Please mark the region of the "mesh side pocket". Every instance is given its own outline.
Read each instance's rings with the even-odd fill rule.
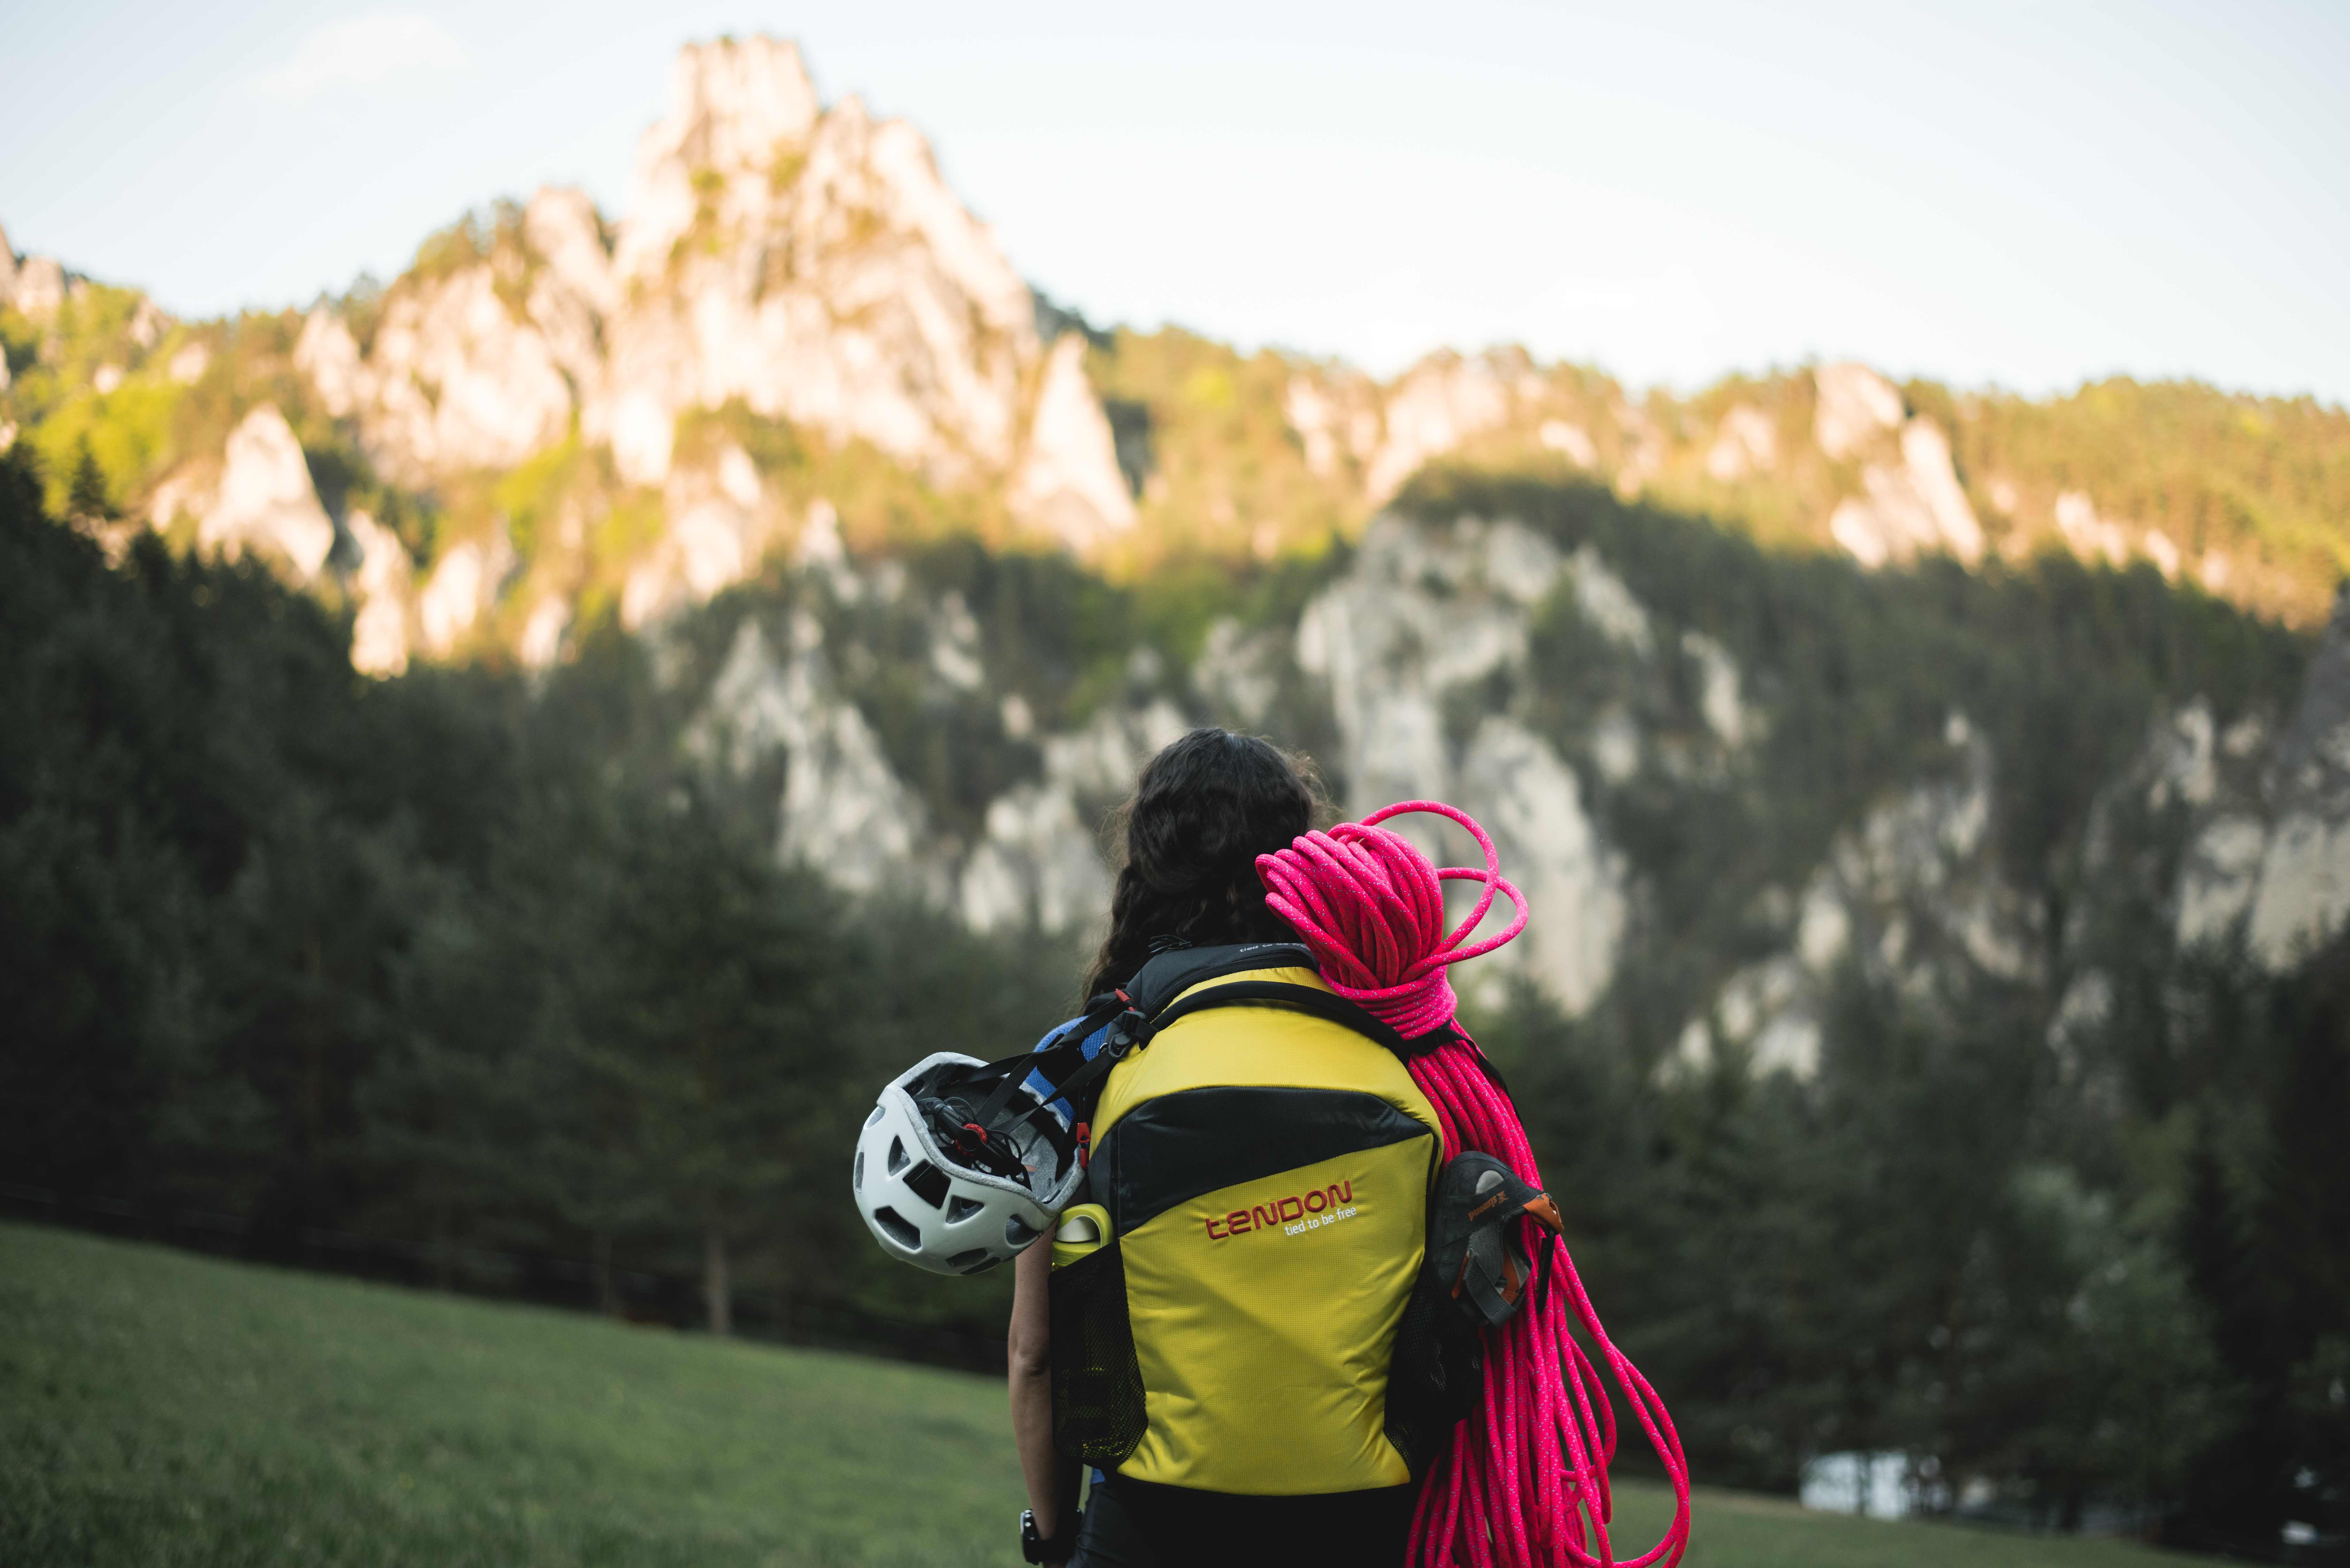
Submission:
[[[1144,1392],[1131,1331],[1120,1247],[1114,1241],[1051,1273],[1049,1293],[1054,1438],[1056,1449],[1066,1457],[1108,1470],[1122,1463],[1141,1441],[1147,1423]]]
[[[1416,1480],[1440,1454],[1456,1425],[1474,1411],[1482,1393],[1482,1346],[1476,1330],[1453,1303],[1432,1266],[1423,1268],[1406,1303],[1399,1327],[1387,1391],[1384,1433],[1405,1459]]]

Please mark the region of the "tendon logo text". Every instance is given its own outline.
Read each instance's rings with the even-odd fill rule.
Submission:
[[[1294,1236],[1355,1215],[1351,1179],[1317,1189],[1203,1220],[1209,1239],[1220,1241],[1252,1231],[1277,1228]]]

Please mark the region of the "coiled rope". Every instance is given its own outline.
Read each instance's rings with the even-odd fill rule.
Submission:
[[[1420,1568],[1672,1568],[1686,1548],[1690,1521],[1689,1477],[1678,1435],[1660,1398],[1604,1331],[1561,1238],[1523,1219],[1520,1239],[1544,1284],[1486,1345],[1483,1398],[1427,1474],[1415,1512],[1407,1563]],[[1325,983],[1412,1039],[1451,1025],[1451,1037],[1408,1065],[1438,1113],[1447,1159],[1467,1150],[1493,1155],[1538,1189],[1544,1186],[1519,1116],[1475,1044],[1453,1020],[1458,1001],[1446,973],[1451,964],[1494,950],[1523,931],[1529,913],[1522,895],[1502,876],[1493,842],[1470,815],[1442,803],[1409,800],[1325,833],[1312,832],[1255,862],[1271,908],[1295,928],[1319,961]],[[1677,1502],[1672,1524],[1655,1548],[1619,1563],[1607,1534],[1612,1508],[1607,1472],[1617,1445],[1616,1416],[1605,1385],[1571,1330],[1578,1322],[1600,1352],[1671,1480]],[[1406,813],[1435,813],[1467,829],[1483,851],[1484,868],[1438,867],[1401,836],[1377,825]],[[1483,884],[1474,909],[1448,932],[1440,884],[1471,878]],[[1463,947],[1499,894],[1511,899],[1516,918],[1500,936]]]

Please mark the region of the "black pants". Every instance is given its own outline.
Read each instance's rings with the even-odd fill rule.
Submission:
[[[1091,1489],[1070,1568],[1287,1568],[1321,1563],[1346,1564],[1349,1568],[1400,1568],[1418,1490],[1415,1484],[1358,1491],[1288,1497],[1254,1496],[1198,1490],[1114,1478]]]

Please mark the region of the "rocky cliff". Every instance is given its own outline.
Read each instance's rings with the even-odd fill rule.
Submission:
[[[1817,624],[1845,591],[1793,577],[1721,597],[1691,579],[1679,551],[1645,546],[1663,523],[1586,490],[1534,490],[1525,515],[1471,502],[1386,513],[1290,611],[1212,618],[1185,656],[1143,638],[1139,611],[1111,643],[1079,655],[1042,646],[1040,607],[1004,569],[945,571],[921,556],[855,558],[820,530],[783,575],[689,621],[702,656],[673,664],[691,700],[690,750],[742,782],[775,777],[777,849],[861,890],[899,889],[986,928],[1085,929],[1100,918],[1109,883],[1096,826],[1152,749],[1195,722],[1234,723],[1309,742],[1344,813],[1433,794],[1478,815],[1539,914],[1527,938],[1482,971],[1474,996],[1493,1003],[1523,979],[1572,1017],[1631,987],[1679,1007],[1659,1071],[1814,1071],[1848,977],[1958,1017],[1988,994],[2028,997],[2058,1044],[2109,1023],[2117,963],[2168,962],[2112,935],[2156,920],[2183,954],[2203,945],[2283,968],[2343,923],[2341,747],[2341,665],[2350,619],[2329,632],[2300,697],[2279,677],[2245,684],[2219,658],[2127,721],[2106,700],[2134,680],[2107,666],[2078,672],[2088,740],[2041,709],[2042,654],[1981,643],[1942,667],[1929,652],[1950,628],[1862,629],[1877,617],[1929,622],[1936,612],[1879,605],[1857,625]],[[1816,613],[1781,600],[1817,649],[1791,649],[1735,604],[1825,592]],[[2049,757],[2070,751],[2105,758],[2047,796]],[[1841,697],[1815,683],[1876,639]],[[957,736],[951,777],[924,761],[927,744]],[[1864,719],[1906,686],[1912,720]],[[2272,670],[2298,668],[2290,638],[2265,643]],[[2267,869],[2271,840],[2293,846],[2282,874]],[[1469,853],[1421,826],[1431,853]],[[2215,888],[2206,867],[2231,865],[2239,882]],[[1700,525],[1672,524],[1690,546],[1705,544]]]
[[[1102,332],[1036,298],[942,180],[919,132],[817,96],[794,46],[757,37],[683,49],[617,217],[550,188],[433,235],[400,278],[296,314],[174,323],[147,299],[0,245],[0,444],[30,440],[58,497],[100,492],[88,527],[156,526],[195,550],[264,556],[349,607],[357,668],[387,676],[419,659],[485,655],[545,669],[604,620],[680,650],[723,621],[718,643],[670,663],[695,713],[680,743],[738,779],[776,777],[775,847],[858,889],[904,891],[981,926],[1083,926],[1108,886],[1092,826],[1155,745],[1205,719],[1268,729],[1311,743],[1349,812],[1421,794],[1457,799],[1490,826],[1542,918],[1485,984],[1521,975],[1579,1014],[1710,921],[1718,929],[1675,973],[1674,1062],[1811,1068],[1839,980],[1855,967],[1920,998],[1990,984],[2042,992],[2076,1031],[2111,984],[2050,894],[2012,844],[2043,742],[1969,690],[1908,703],[1899,758],[1820,788],[1789,757],[1845,743],[1804,717],[1804,681],[1741,618],[1699,606],[1651,556],[1658,534],[1545,524],[1523,507],[1440,504],[1413,492],[1434,465],[1526,476],[1539,495],[1721,527],[1677,536],[1700,554],[1738,536],[1768,547],[1723,567],[1749,587],[1846,557],[1883,605],[1950,568],[1987,593],[2052,555],[2092,563],[2113,592],[2219,596],[2306,620],[2340,526],[2309,457],[2350,445],[2340,411],[2183,389],[2095,389],[2044,405],[1893,382],[1857,363],[1736,379],[1682,400],[1509,349],[1435,355],[1384,384],[1341,365],[1234,350],[1184,333]],[[2285,964],[2350,918],[2350,627],[2338,608],[2303,695],[2168,689],[2124,756],[2102,757],[2077,855],[2118,867],[2125,841],[2174,867],[2154,894],[2174,944]],[[1165,567],[1310,577],[1314,591],[1222,616],[1188,641],[1124,647],[1077,694],[1037,682],[1042,632],[919,564],[950,538],[1085,561],[1097,592],[1127,591]],[[1721,824],[1768,834],[1800,817],[1770,867],[1698,876],[1678,858]],[[2263,535],[2234,522],[2297,507],[2334,521]]]

